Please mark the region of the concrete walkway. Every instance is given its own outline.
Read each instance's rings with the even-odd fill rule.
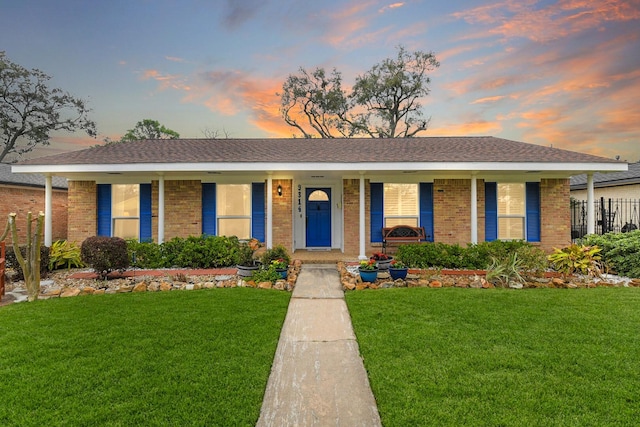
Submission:
[[[257,426],[381,426],[377,408],[361,358],[335,265],[304,264],[294,290],[278,345]]]

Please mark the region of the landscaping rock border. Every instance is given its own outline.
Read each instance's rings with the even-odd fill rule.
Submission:
[[[126,277],[106,280],[90,279],[76,279],[69,277],[78,270],[58,271],[50,273],[48,277],[41,281],[41,290],[38,299],[62,298],[86,295],[96,295],[121,293],[162,292],[182,290],[187,291],[203,289],[245,287],[260,289],[271,289],[292,292],[295,286],[302,264],[301,260],[294,260],[289,267],[287,279],[278,280],[275,284],[268,282],[256,283],[236,275],[225,274],[215,275],[192,275],[181,273],[175,273],[168,269],[166,275],[145,275],[145,270],[137,270],[138,274],[132,277]],[[7,283],[7,293],[15,294],[26,293],[23,281]],[[3,304],[22,300],[17,298],[6,302],[3,297]]]
[[[379,272],[375,283],[363,282],[357,271],[358,265],[339,262],[338,269],[343,290],[348,291],[371,289],[379,289],[413,287],[434,288],[452,287],[461,288],[490,289],[497,287],[492,283],[488,282],[480,271],[464,272],[447,271],[445,275],[440,270],[411,270],[406,279],[392,280],[389,274],[384,272]],[[525,283],[513,289],[553,288],[566,289],[605,287],[640,287],[640,279],[633,279],[605,274],[602,278],[591,278],[579,276],[566,277],[553,277],[528,278]]]

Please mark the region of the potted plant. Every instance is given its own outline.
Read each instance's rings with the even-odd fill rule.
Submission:
[[[242,277],[250,277],[259,267],[259,262],[254,257],[254,253],[261,245],[257,239],[254,238],[248,241],[239,243],[237,274]]]
[[[407,275],[408,271],[408,267],[400,260],[394,259],[391,263],[389,269],[389,274],[393,280],[401,279],[405,279]]]
[[[378,267],[375,260],[371,259],[367,261],[361,261],[359,267],[359,273],[361,278],[363,282],[370,282],[372,283],[376,281],[378,272]]]
[[[282,279],[286,279],[287,277],[288,263],[285,259],[281,258],[279,258],[279,259],[271,261],[271,264],[280,275]]]
[[[374,253],[370,259],[375,261],[378,265],[378,269],[381,270],[388,270],[391,262],[393,259],[393,257],[388,255],[387,254],[378,252],[379,253]]]
[[[261,257],[262,265],[267,266],[273,266],[283,279],[286,279],[288,266],[291,262],[291,259],[286,248],[282,245],[276,245],[271,248],[267,249]]]

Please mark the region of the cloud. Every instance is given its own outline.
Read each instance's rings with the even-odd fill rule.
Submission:
[[[259,0],[227,0],[225,3],[225,7],[223,25],[228,29],[232,30],[236,29],[256,15],[266,2]]]
[[[479,104],[494,103],[503,99],[507,97],[506,96],[500,95],[496,96],[495,96],[480,98],[473,101],[469,104]]]
[[[379,9],[378,13],[384,13],[394,9],[396,9],[404,6],[406,4],[403,2],[397,2],[385,6]]]
[[[466,117],[460,122],[441,124],[443,125],[434,125],[428,129],[424,136],[447,136],[494,135],[502,130],[502,127],[500,123],[496,121],[490,121],[476,117]]]
[[[169,61],[176,62],[184,62],[184,59],[179,57],[167,56],[165,56],[165,59]]]
[[[189,90],[178,88],[183,91],[182,102],[204,105],[212,111],[229,116],[248,114],[250,123],[273,136],[291,136],[292,130],[282,119],[279,112],[279,99],[276,95],[277,91],[281,89],[282,82],[278,80],[258,77],[242,71],[221,69],[212,71],[202,72],[193,76],[189,85]]]
[[[603,25],[610,22],[622,22],[640,19],[640,3],[636,0],[562,0],[546,3],[537,8],[540,3],[536,0],[508,0],[466,10],[452,14],[456,19],[461,19],[470,24],[479,24],[489,27],[489,33],[501,36],[506,39],[515,37],[524,38],[539,42],[545,42],[562,38],[592,29],[598,29]]]
[[[178,74],[164,74],[157,70],[151,69],[147,69],[142,72],[141,77],[142,80],[153,80],[157,81],[160,85],[160,90],[173,89],[186,91],[190,91],[190,87],[187,83],[187,79],[183,76]]]

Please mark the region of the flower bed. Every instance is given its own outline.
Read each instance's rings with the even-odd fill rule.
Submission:
[[[429,270],[409,269],[409,273],[405,279],[392,280],[388,273],[380,272],[377,279],[374,283],[364,282],[360,279],[353,265],[338,263],[342,286],[345,291],[372,289],[415,287],[439,288],[447,287],[491,289],[496,287],[493,283],[486,281],[484,270]],[[556,273],[551,273],[539,278],[528,278],[522,288],[591,288],[599,286],[608,287],[640,287],[640,279],[631,279],[622,277],[605,275],[601,278],[591,278],[576,276],[565,278]]]

